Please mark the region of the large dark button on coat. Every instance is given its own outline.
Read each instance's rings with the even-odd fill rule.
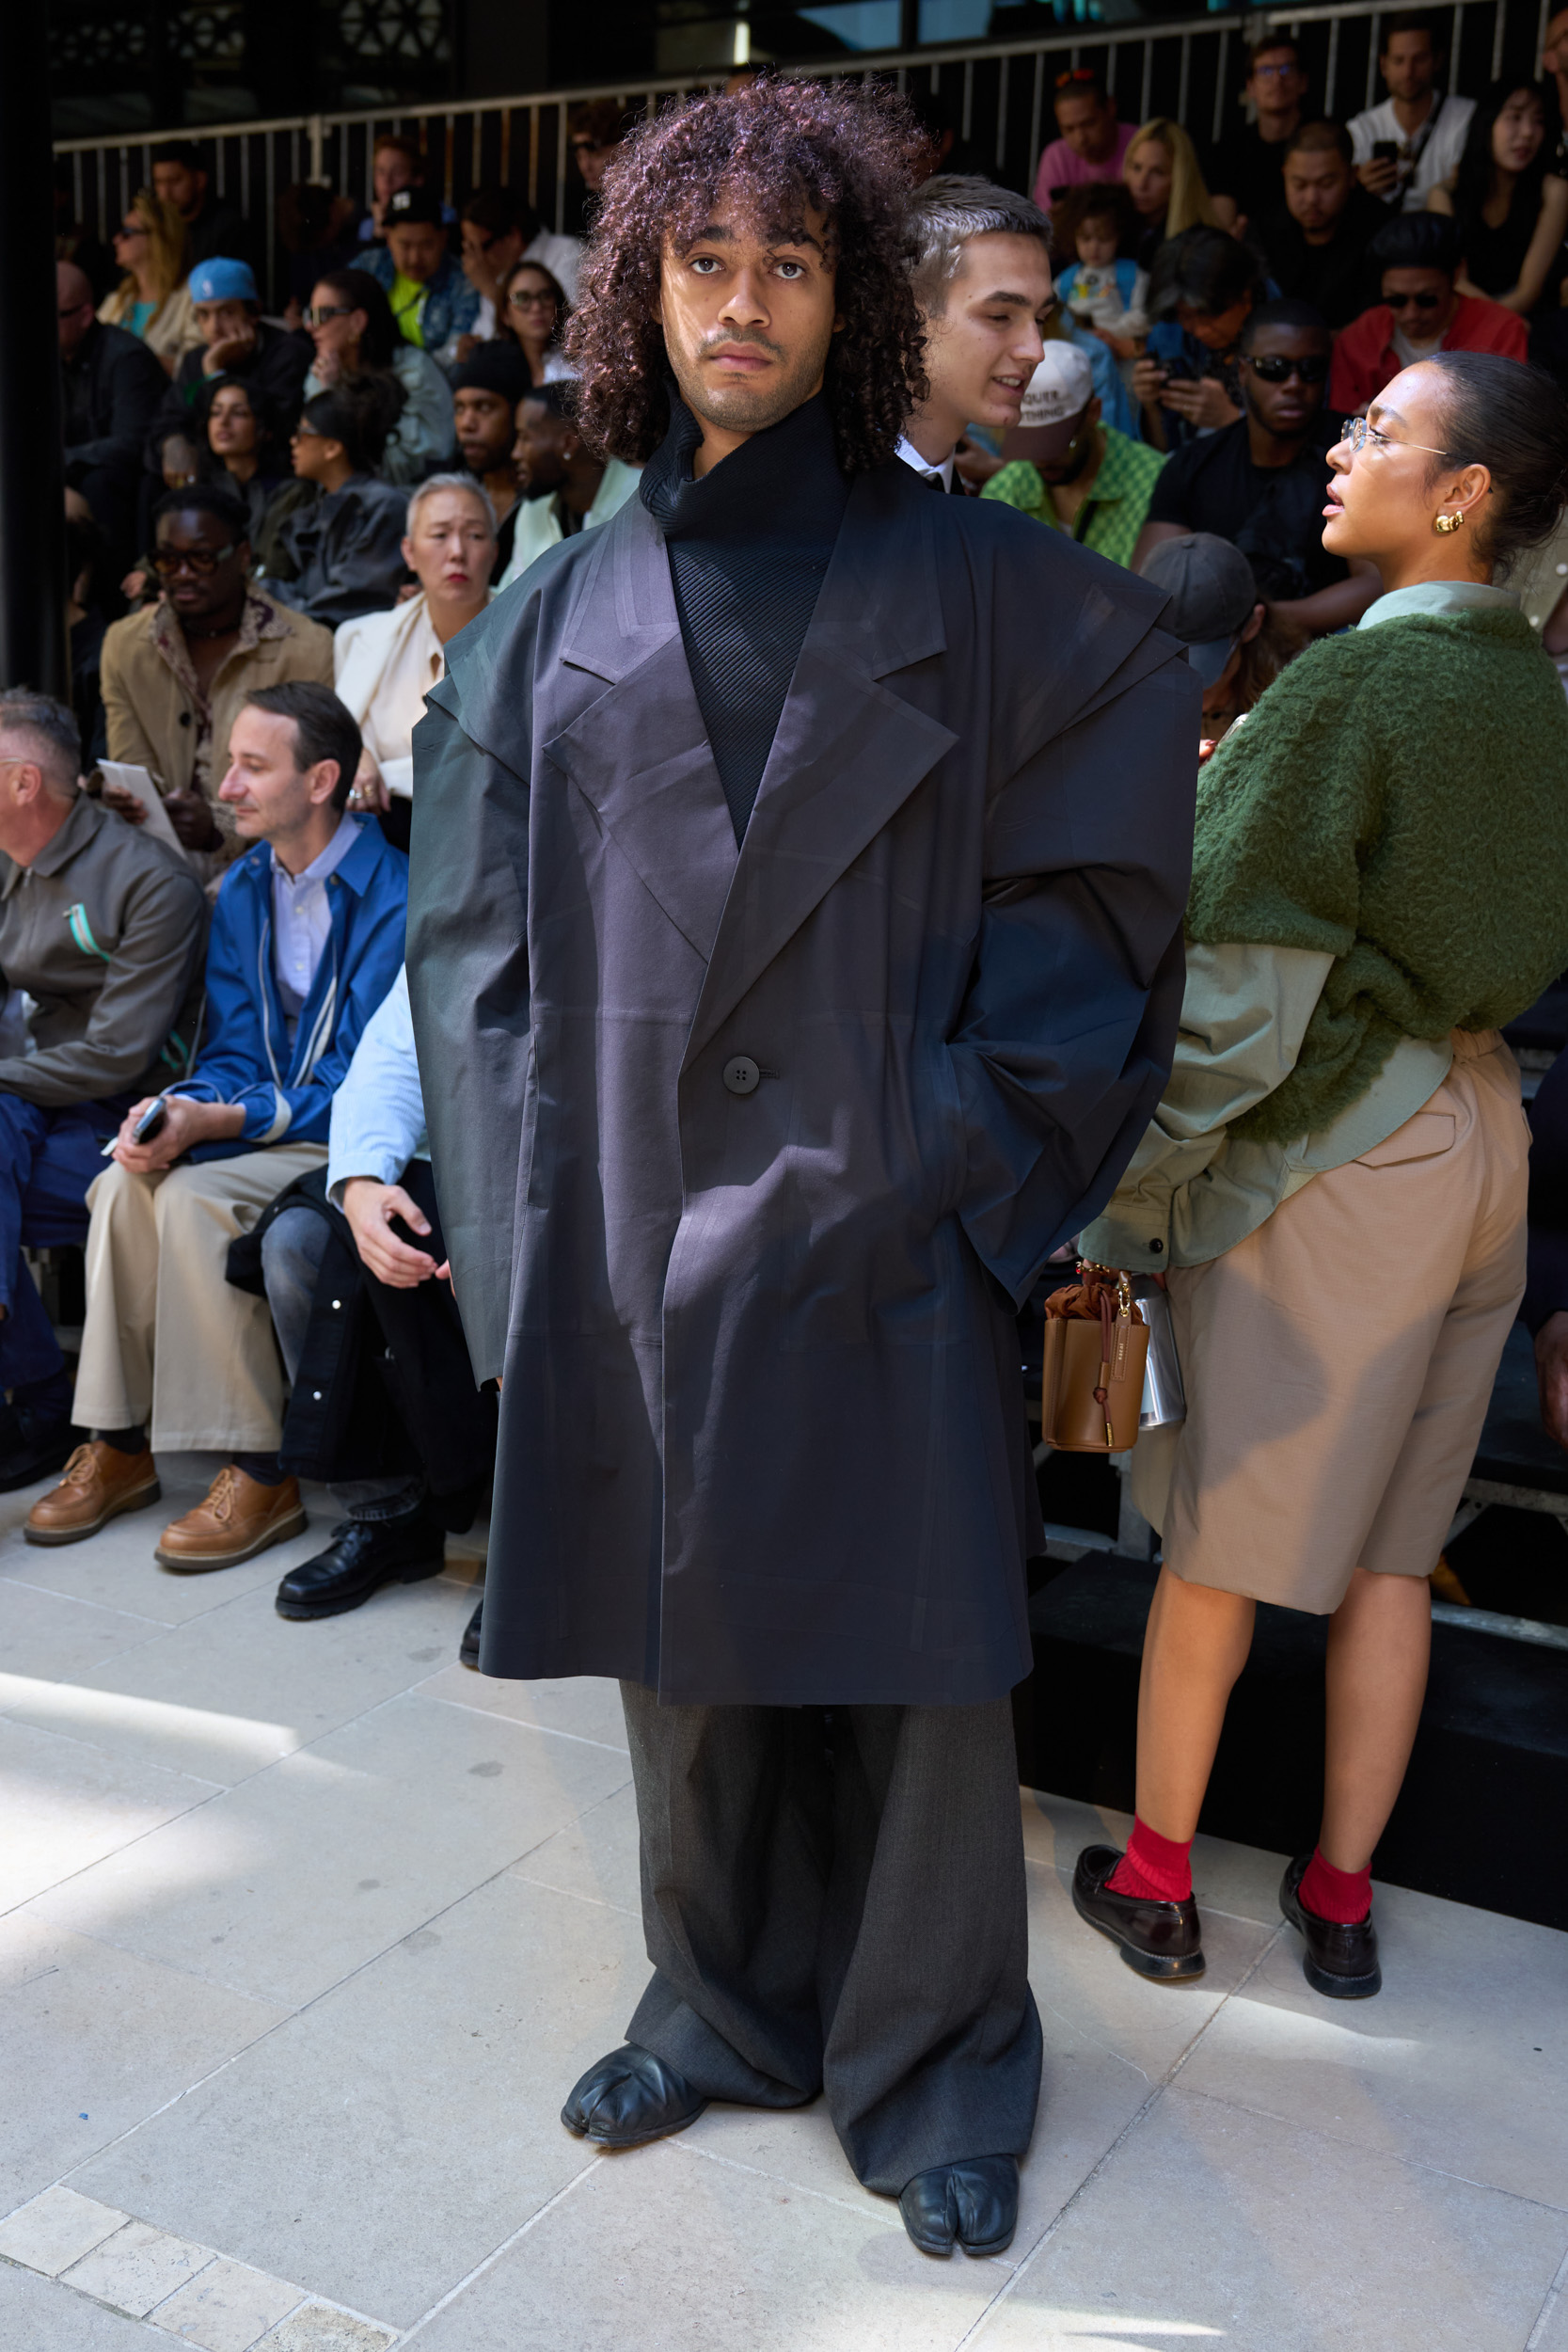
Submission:
[[[760,1070],[754,1060],[745,1056],[732,1057],[724,1065],[721,1073],[723,1086],[734,1095],[744,1097],[753,1093],[760,1081]]]

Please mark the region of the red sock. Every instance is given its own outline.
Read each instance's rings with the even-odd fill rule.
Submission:
[[[1165,1839],[1136,1817],[1126,1854],[1106,1883],[1109,1891],[1148,1900],[1182,1902],[1192,1896],[1191,1840],[1180,1842]]]
[[[1349,1873],[1330,1865],[1317,1848],[1298,1887],[1299,1898],[1305,1908],[1319,1917],[1337,1924],[1356,1924],[1368,1917],[1371,1900],[1370,1869]]]

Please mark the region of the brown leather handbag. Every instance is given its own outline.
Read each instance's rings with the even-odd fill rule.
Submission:
[[[1083,1261],[1078,1267],[1080,1280],[1047,1297],[1042,1402],[1042,1439],[1057,1450],[1117,1453],[1132,1448],[1138,1435],[1149,1333],[1141,1310],[1132,1297],[1127,1273]]]

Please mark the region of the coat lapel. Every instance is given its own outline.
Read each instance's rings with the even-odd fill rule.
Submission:
[[[927,494],[909,495],[908,469],[896,463],[856,481],[832,558],[794,675],[721,915],[688,1046],[688,1061],[709,1041],[748,989],[957,739],[953,732],[903,702],[879,683],[881,677],[943,652],[945,636],[937,586]]]
[[[565,628],[561,657],[564,664],[609,680],[609,689],[545,746],[548,757],[567,773],[653,897],[701,956],[710,956],[737,863],[734,831],[686,660],[663,540],[639,501],[632,499],[604,529],[600,561],[585,566],[582,591]]]

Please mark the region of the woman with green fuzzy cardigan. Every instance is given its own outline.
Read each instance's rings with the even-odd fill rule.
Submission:
[[[1136,1819],[1127,1852],[1090,1847],[1076,1867],[1074,1902],[1141,1974],[1170,1982],[1203,1973],[1189,1853],[1231,1689],[1247,1657],[1259,1599],[1327,1616],[1327,1759],[1320,1840],[1286,1870],[1280,1907],[1305,1939],[1307,1982],[1331,1998],[1365,1997],[1380,1988],[1370,1864],[1404,1775],[1424,1694],[1430,1642],[1430,1574],[1462,1493],[1524,1280],[1528,1139],[1515,1065],[1498,1032],[1568,963],[1568,705],[1556,671],[1498,574],[1557,525],[1568,485],[1568,405],[1546,374],[1497,356],[1449,353],[1400,373],[1330,453],[1324,547],[1375,563],[1386,590],[1354,629],[1318,643],[1280,675],[1223,743],[1200,780],[1182,1027],[1167,1093],[1108,1212],[1083,1238],[1088,1257],[1165,1276],[1189,1405],[1185,1423],[1134,1453],[1134,1495],[1163,1534],[1164,1560],[1146,1634],[1139,1704]]]

